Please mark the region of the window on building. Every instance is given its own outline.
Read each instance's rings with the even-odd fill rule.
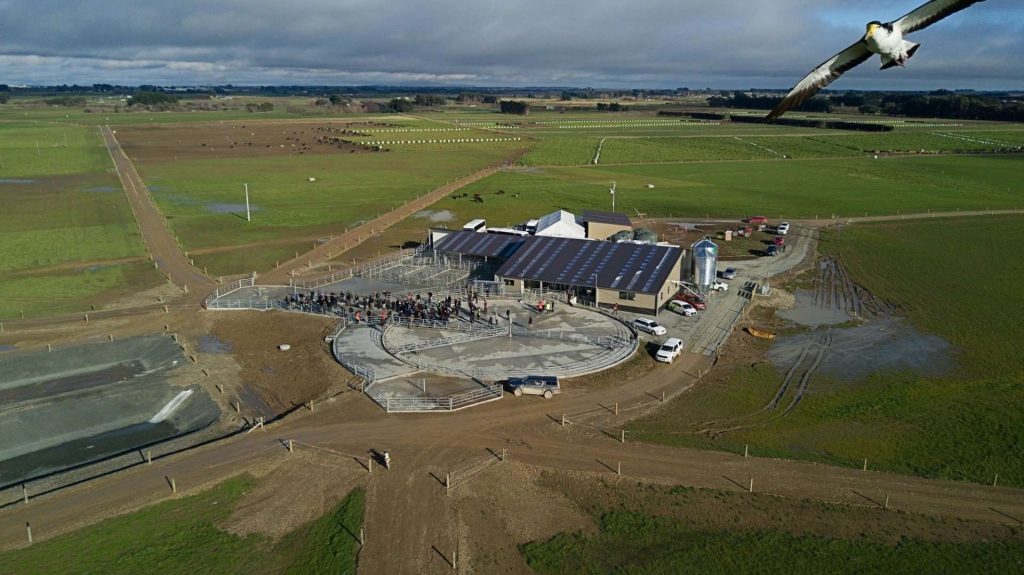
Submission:
[[[507,286],[515,286],[515,280],[511,279],[504,279],[504,285]]]
[[[629,300],[631,301],[636,299],[636,293],[629,291],[619,291],[619,300]]]

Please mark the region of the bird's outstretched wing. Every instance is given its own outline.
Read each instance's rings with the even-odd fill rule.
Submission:
[[[871,53],[864,41],[858,41],[815,68],[792,89],[786,96],[766,117],[766,121],[773,121],[790,109],[798,106],[835,80],[845,72],[859,65],[870,57]]]
[[[938,21],[952,14],[984,0],[931,0],[891,23],[893,27],[906,34],[925,28]]]

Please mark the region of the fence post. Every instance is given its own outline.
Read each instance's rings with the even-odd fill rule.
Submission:
[[[359,538],[360,545],[363,546],[365,545],[365,529],[361,527],[360,531]]]
[[[23,482],[22,486],[23,496],[23,500],[25,504],[29,504],[29,497],[26,486]]]
[[[446,473],[445,481],[446,495],[446,496],[449,495],[450,489],[450,473]]]
[[[152,461],[152,452],[151,450],[147,450],[146,455],[147,465],[151,465]]]
[[[287,445],[289,453],[290,452],[294,452],[294,444],[292,439],[289,439]]]
[[[621,476],[621,462],[620,460],[617,464],[617,475],[620,476]]]
[[[170,478],[169,477],[172,490],[172,493],[176,493],[176,482],[174,478]]]
[[[887,510],[889,507],[889,496],[890,495],[886,494],[883,506],[883,509]]]
[[[868,465],[868,459],[866,458],[864,458],[863,465],[863,471],[867,471]]]
[[[753,485],[754,481],[752,477],[751,477],[749,482],[748,493],[753,493]]]
[[[619,413],[619,405],[617,401],[614,406],[614,415],[616,415],[616,417]]]
[[[625,443],[625,440],[626,430],[622,429],[624,430],[621,430],[620,439],[620,443]]]
[[[995,474],[995,476],[993,482],[993,487],[996,487],[998,482],[998,474]]]
[[[744,454],[744,458],[748,458],[749,456],[749,444],[745,444]]]
[[[29,544],[32,544],[33,542],[32,532],[31,527],[29,522],[26,522],[26,527],[28,540]]]
[[[566,418],[564,413],[562,413],[561,418],[561,426],[563,426],[564,427],[566,423]]]

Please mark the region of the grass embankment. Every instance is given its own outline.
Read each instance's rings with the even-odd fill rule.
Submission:
[[[0,572],[11,575],[59,574],[158,574],[187,573],[195,575],[246,574],[250,573],[319,574],[327,575],[354,573],[358,551],[357,535],[362,525],[365,499],[363,490],[353,491],[332,511],[320,519],[293,532],[276,542],[259,535],[238,536],[221,530],[218,526],[229,517],[243,495],[256,484],[249,476],[229,479],[204,493],[154,505],[137,512],[108,520],[54,539],[38,543],[25,549],[0,553]]]
[[[852,507],[758,495],[618,481],[611,482],[550,473],[542,476],[541,485],[558,491],[595,519],[596,533],[561,533],[547,540],[528,543],[519,549],[530,567],[540,574],[767,573],[984,573],[1019,570],[1024,544],[1018,531],[994,524],[947,520],[860,507]]]
[[[877,296],[894,304],[915,328],[943,337],[954,346],[957,368],[942,377],[923,377],[909,371],[875,374],[856,382],[816,375],[804,400],[794,412],[767,425],[711,437],[692,433],[707,422],[752,413],[768,402],[783,378],[776,368],[764,362],[734,369],[723,383],[698,387],[659,413],[636,423],[634,435],[641,440],[742,452],[746,443],[756,455],[793,457],[857,467],[867,457],[872,468],[937,477],[990,483],[998,473],[1000,484],[1024,485],[1024,415],[1019,408],[1024,398],[1024,358],[1018,346],[1024,335],[1024,260],[1014,255],[1024,240],[1024,217],[1006,217],[911,221],[849,226],[839,235],[825,234],[819,249],[842,260],[853,279]]]

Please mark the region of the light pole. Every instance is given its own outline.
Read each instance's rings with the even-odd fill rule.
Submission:
[[[611,210],[614,214],[615,210],[615,198],[616,186],[616,182],[613,181],[612,186],[610,189],[611,200],[612,208]]]
[[[595,309],[599,309],[598,283],[598,275],[595,271],[592,275],[594,289],[594,293]]]
[[[246,218],[247,222],[251,222],[250,205],[249,200],[249,196],[248,185],[246,182],[244,185],[245,194],[246,210]]]

